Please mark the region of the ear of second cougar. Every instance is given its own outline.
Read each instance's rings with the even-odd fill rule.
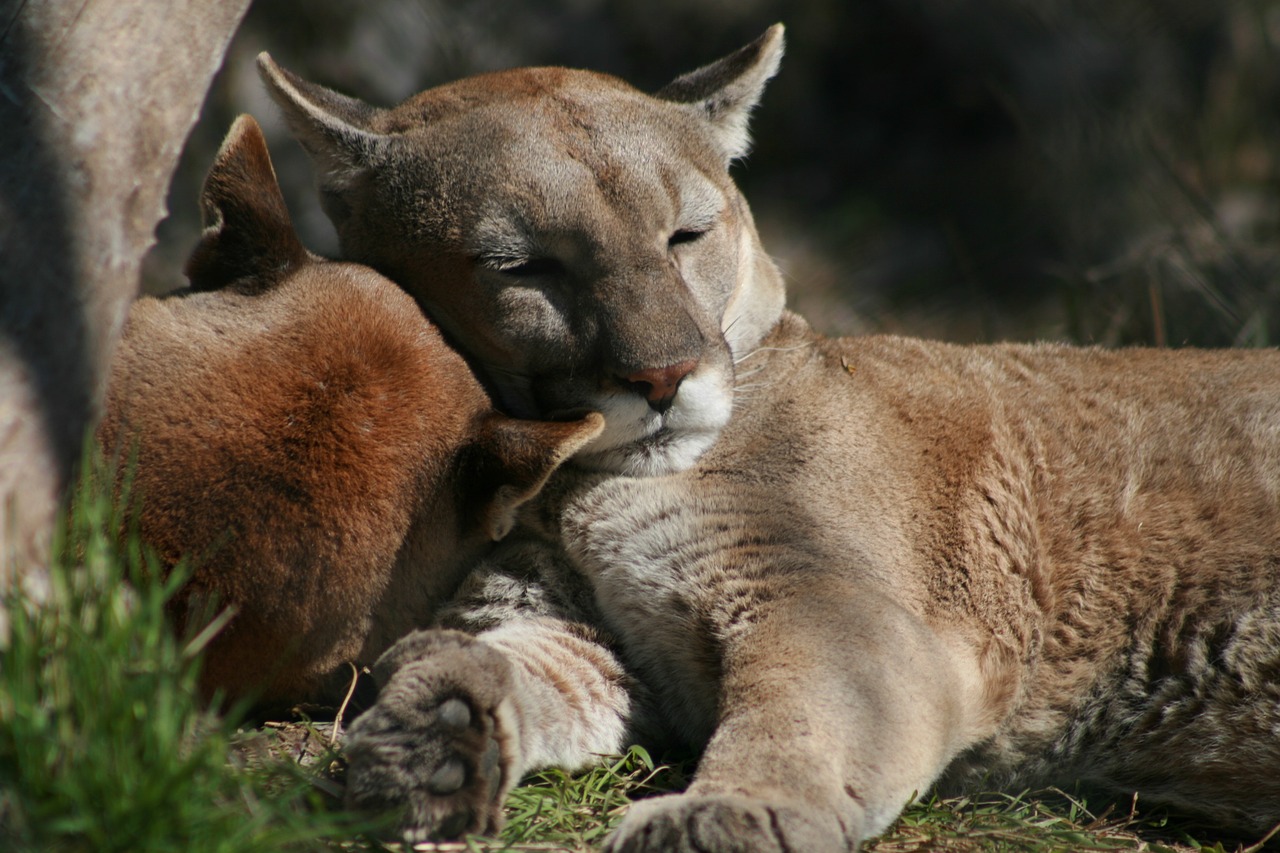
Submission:
[[[708,122],[716,140],[725,154],[726,162],[746,156],[750,145],[748,126],[751,111],[760,100],[766,83],[777,73],[784,50],[784,26],[776,23],[753,42],[715,62],[678,77],[655,94],[657,98],[692,105]]]
[[[267,52],[262,52],[257,59],[258,69],[270,95],[281,108],[292,131],[319,168],[323,190],[342,189],[356,179],[369,165],[388,142],[386,137],[368,129],[370,120],[377,109],[359,100],[306,81],[276,64]]]
[[[577,421],[565,422],[522,420],[495,413],[489,416],[481,427],[473,458],[473,469],[470,473],[489,500],[481,512],[483,529],[492,541],[506,537],[514,525],[517,511],[521,505],[536,496],[551,475],[561,464],[603,431],[605,422],[602,415],[592,412]]]
[[[201,197],[204,231],[185,268],[192,290],[203,291],[233,288],[246,292],[260,292],[284,278],[285,274],[307,260],[308,255],[295,232],[276,178],[264,137],[256,121],[250,115],[241,115],[235,122],[221,146],[206,178]]]

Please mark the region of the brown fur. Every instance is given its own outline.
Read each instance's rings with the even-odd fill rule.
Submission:
[[[1280,352],[1106,351],[1048,345],[963,347],[898,338],[823,340],[796,317],[786,316],[751,365],[759,368],[719,443],[692,470],[655,480],[616,478],[576,484],[557,500],[562,527],[553,533],[592,581],[605,619],[691,742],[709,744],[688,798],[657,802],[624,824],[619,849],[679,847],[696,814],[708,810],[731,822],[740,809],[798,814],[783,835],[827,825],[804,849],[842,848],[884,828],[911,794],[939,781],[952,791],[983,783],[1015,788],[1077,782],[1197,812],[1225,826],[1261,834],[1280,820],[1280,691],[1280,595],[1274,582],[1280,548]],[[645,826],[668,822],[668,829],[644,842]]]
[[[783,303],[782,279],[757,241],[749,210],[725,169],[747,146],[743,117],[775,68],[777,52],[761,42],[732,65],[748,82],[717,93],[718,72],[674,88],[677,98],[653,98],[607,75],[556,68],[523,69],[469,78],[430,90],[383,111],[306,82],[260,56],[264,80],[320,169],[322,201],[338,230],[344,256],[372,266],[411,292],[473,361],[505,410],[525,416],[557,416],[586,409],[603,413],[607,429],[576,458],[579,466],[648,475],[686,467],[712,443],[731,411],[732,351],[747,351],[763,337]],[[669,406],[654,405],[645,377],[685,365]],[[767,39],[776,48],[780,30]]]
[[[308,698],[323,686],[324,676],[347,661],[370,662],[393,641],[432,614],[488,542],[505,534],[511,513],[566,455],[599,430],[596,420],[562,424],[520,422],[498,415],[466,365],[402,291],[367,268],[309,257],[292,231],[257,124],[245,116],[231,130],[206,183],[203,204],[208,227],[188,266],[191,290],[163,299],[141,298],[132,308],[112,373],[100,443],[118,455],[139,506],[133,523],[167,566],[189,556],[194,572],[172,605],[179,624],[208,617],[210,608],[232,608],[236,615],[210,645],[201,679],[204,691],[287,701]]]
[[[781,285],[723,168],[744,147],[746,116],[781,55],[780,28],[735,54],[681,78],[652,98],[590,73],[541,69],[459,82],[382,112],[300,82],[263,60],[268,82],[317,162],[345,248],[399,275],[497,380],[527,379],[533,404],[599,404],[613,436],[657,423],[659,429],[587,454],[595,473],[564,469],[528,509],[516,534],[468,578],[445,623],[477,634],[470,645],[447,633],[414,634],[388,655],[383,699],[353,726],[348,796],[357,805],[406,805],[405,832],[412,839],[493,826],[505,783],[531,765],[589,761],[589,749],[620,749],[638,706],[617,695],[622,662],[657,694],[663,718],[703,754],[688,792],[636,803],[608,844],[611,851],[848,850],[889,825],[910,797],[932,786],[1086,784],[1198,811],[1220,824],[1262,834],[1280,817],[1280,352],[1105,351],[1057,346],[958,347],[900,338],[826,340],[781,308]],[[725,399],[695,371],[679,390],[669,418],[641,420],[596,360],[671,365],[688,354],[668,331],[688,316],[704,338],[697,355],[706,368],[727,350],[732,359],[732,415],[701,422],[712,438],[663,456],[664,442]],[[543,261],[539,276],[512,275],[474,259],[509,251]],[[596,654],[565,660],[585,621],[601,627]],[[683,240],[681,223],[710,198],[716,209],[699,237]],[[466,696],[487,723],[452,727],[448,703]],[[428,274],[433,251],[454,256],[448,280]],[[445,667],[429,648],[466,648]],[[465,765],[465,785],[439,785]]]

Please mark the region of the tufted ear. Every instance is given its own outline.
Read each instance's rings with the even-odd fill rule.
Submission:
[[[516,513],[521,505],[537,495],[553,472],[564,462],[604,430],[604,417],[597,413],[588,413],[581,420],[569,422],[538,421],[518,419],[494,413],[482,425],[473,457],[473,470],[469,472],[487,502],[480,512],[484,531],[494,541],[502,539],[514,526]]]
[[[221,146],[204,183],[201,204],[204,231],[185,268],[192,290],[215,290],[230,287],[248,292],[263,290],[281,280],[286,273],[306,261],[308,256],[294,230],[274,172],[265,140],[257,123],[251,116],[241,115],[235,122]]]
[[[748,124],[751,111],[759,101],[765,85],[777,72],[784,50],[784,26],[776,23],[756,40],[722,59],[679,77],[657,92],[656,96],[663,99],[693,105],[708,121],[727,161],[745,156],[750,146]]]
[[[292,132],[315,162],[319,172],[322,189],[331,191],[345,188],[375,160],[388,141],[387,137],[369,130],[371,120],[379,110],[359,100],[306,81],[277,65],[264,51],[257,58],[259,71],[270,95],[282,109]]]

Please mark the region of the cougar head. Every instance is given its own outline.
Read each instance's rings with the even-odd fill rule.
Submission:
[[[781,278],[760,244],[748,206],[728,174],[729,163],[747,153],[747,118],[782,57],[783,29],[778,24],[753,43],[648,95],[611,76],[561,68],[526,68],[472,77],[428,90],[391,109],[380,109],[302,80],[261,54],[258,64],[269,89],[317,167],[324,208],[336,226],[344,256],[375,267],[410,292],[473,362],[503,407],[515,415],[557,419],[592,410],[605,414],[606,430],[576,457],[587,467],[629,474],[660,474],[688,468],[714,442],[732,412],[733,361],[751,351],[779,318],[784,300]]]
[[[205,230],[186,267],[191,287],[163,298],[142,297],[132,305],[113,361],[97,438],[104,452],[121,462],[116,486],[127,515],[121,535],[138,534],[166,568],[190,557],[190,576],[168,605],[180,629],[196,631],[216,609],[228,608],[227,625],[209,642],[200,676],[202,693],[291,703],[323,693],[330,673],[347,661],[370,661],[445,603],[488,545],[511,531],[520,506],[535,496],[559,465],[603,429],[598,414],[555,424],[498,414],[468,366],[403,290],[368,267],[319,259],[305,249],[293,229],[262,134],[252,117],[238,118],[209,170],[201,200]]]

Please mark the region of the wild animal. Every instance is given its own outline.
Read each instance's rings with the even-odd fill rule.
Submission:
[[[268,86],[318,167],[321,193],[346,255],[388,274],[432,312],[510,411],[554,417],[594,408],[607,424],[521,513],[519,528],[473,574],[439,624],[459,629],[412,633],[382,658],[380,701],[351,728],[349,798],[356,805],[401,809],[407,839],[493,830],[506,789],[532,765],[582,765],[657,720],[703,753],[688,791],[636,803],[608,844],[610,850],[848,850],[887,827],[911,797],[934,786],[1085,784],[1195,811],[1225,826],[1261,833],[1280,820],[1280,352],[1100,349],[1052,345],[959,346],[895,337],[825,339],[783,308],[783,288],[726,169],[746,148],[747,117],[782,57],[782,29],[776,26],[745,48],[647,95],[610,76],[559,68],[522,69],[455,81],[383,110],[308,83],[260,58]]]
[[[111,367],[105,414],[97,435],[103,450],[117,458],[121,490],[130,496],[128,531],[135,531],[167,568],[189,559],[191,575],[171,605],[180,630],[225,609],[233,615],[207,649],[200,683],[205,694],[289,704],[323,695],[331,672],[348,679],[344,662],[372,662],[399,637],[429,622],[485,548],[509,530],[516,506],[529,498],[562,460],[601,430],[598,416],[567,423],[522,422],[497,413],[467,366],[403,290],[365,266],[321,260],[306,251],[293,230],[261,132],[252,118],[244,115],[233,125],[209,173],[201,200],[207,227],[187,266],[190,287],[163,298],[141,297],[131,306],[121,345]]]

